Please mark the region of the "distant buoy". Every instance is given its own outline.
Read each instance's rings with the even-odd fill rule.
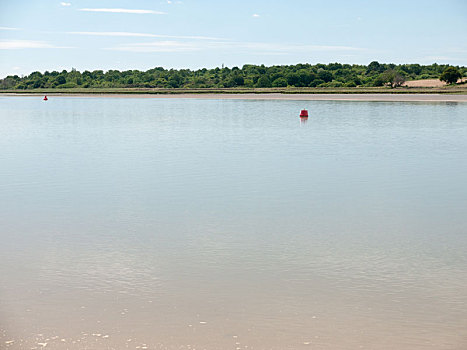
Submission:
[[[301,118],[308,118],[308,111],[306,109],[302,109],[304,110],[301,110],[300,115]]]
[[[43,100],[46,101],[48,100],[47,96],[44,96]]]

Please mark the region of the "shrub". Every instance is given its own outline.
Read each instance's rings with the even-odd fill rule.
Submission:
[[[70,82],[68,83],[62,84],[57,87],[59,88],[74,88],[78,86],[74,83]]]
[[[325,83],[324,81],[320,79],[315,79],[317,80],[312,81],[309,86],[312,87],[316,87],[320,85]]]

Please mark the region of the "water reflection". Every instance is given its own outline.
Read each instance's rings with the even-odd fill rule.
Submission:
[[[389,349],[425,349],[427,344],[437,349],[466,348],[467,281],[466,182],[467,104],[313,102],[313,113],[322,116],[297,133],[296,114],[301,101],[242,101],[163,99],[72,99],[57,97],[47,104],[20,98],[2,98],[0,141],[2,151],[0,183],[16,185],[1,186],[0,275],[6,283],[0,283],[0,344],[22,344],[23,348],[45,347],[58,350],[66,342],[68,348],[223,348],[296,349],[306,344],[325,349],[354,349],[377,342]],[[309,119],[300,117],[300,126],[305,126]]]

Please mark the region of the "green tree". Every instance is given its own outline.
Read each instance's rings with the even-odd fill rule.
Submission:
[[[259,87],[285,87],[289,85],[298,87],[333,86],[377,86],[390,85],[395,88],[403,83],[405,77],[412,79],[429,79],[440,78],[449,83],[454,83],[461,75],[465,76],[467,72],[467,67],[451,67],[447,65],[434,64],[430,65],[381,63],[374,61],[367,66],[363,65],[334,63],[313,65],[306,63],[291,65],[276,66],[254,65],[245,65],[241,68],[236,67],[192,70],[186,69],[177,70],[173,69],[167,70],[161,67],[156,67],[146,71],[132,70],[123,71],[111,70],[105,72],[101,70],[79,72],[76,69],[59,71],[34,72],[26,76],[20,77],[16,75],[0,79],[0,89],[12,89],[59,88],[78,86],[85,88],[133,87],[188,88],[211,88],[244,86],[248,88]]]
[[[0,89],[9,89],[13,88],[16,84],[16,81],[13,76],[9,76],[1,80],[0,81]]]
[[[56,79],[56,83],[59,85],[64,84],[66,83],[66,79],[64,75],[62,74],[61,74],[57,76]]]
[[[382,68],[381,64],[377,61],[373,61],[368,65],[367,70],[367,74],[374,73],[378,73],[382,72]]]
[[[168,80],[168,85],[169,83],[170,87],[174,88],[178,88],[180,87],[180,83],[178,79],[176,79],[173,77],[172,77]]]
[[[288,85],[293,86],[298,86],[300,81],[300,78],[298,74],[296,73],[289,73],[286,78],[287,80]]]
[[[244,85],[244,80],[243,76],[237,73],[232,77],[233,81],[236,86],[240,86]],[[234,68],[236,68],[235,66]],[[237,69],[238,71],[238,68]]]
[[[453,84],[457,82],[457,80],[461,78],[462,76],[458,69],[455,67],[448,67],[448,68],[444,70],[439,79],[440,80],[445,82],[448,84]]]
[[[287,80],[283,77],[279,77],[272,82],[272,86],[275,87],[286,87],[287,85]]]
[[[332,81],[333,77],[331,72],[321,69],[320,68],[317,75],[319,79],[325,81],[323,82],[328,82]]]
[[[312,81],[316,79],[316,75],[314,73],[310,73],[310,72],[304,69],[301,70],[297,72],[299,79],[299,85],[302,86],[309,86],[309,85]]]
[[[257,82],[256,87],[263,88],[271,87],[272,85],[270,79],[265,75],[264,75],[260,77]]]
[[[325,84],[324,80],[319,79],[315,79],[317,80],[312,81],[309,86],[312,87],[316,87],[322,84]]]
[[[388,69],[390,70],[387,70],[383,73],[379,75],[375,82],[375,86],[380,86],[386,84],[388,84],[393,88],[401,86],[405,81],[405,79],[403,75],[396,71],[392,69]]]
[[[235,82],[233,78],[229,78],[223,82],[224,87],[229,88],[230,88],[235,86]]]
[[[379,74],[373,81],[371,84],[371,85],[376,87],[383,86],[386,82],[384,74]]]

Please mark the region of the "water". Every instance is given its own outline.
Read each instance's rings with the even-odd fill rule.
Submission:
[[[467,341],[467,103],[350,102],[52,97],[47,103],[36,97],[0,97],[0,348],[17,349],[295,349],[466,349]],[[312,114],[306,123],[299,120],[298,113],[305,106]]]

